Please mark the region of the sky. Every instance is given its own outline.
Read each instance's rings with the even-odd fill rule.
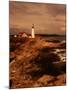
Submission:
[[[35,28],[35,33],[38,34],[60,34],[65,35],[66,27],[66,5],[62,4],[55,4],[39,3],[24,2],[18,1],[10,1],[9,4],[9,23],[10,33],[12,34],[22,32],[31,33],[32,24],[34,24]]]

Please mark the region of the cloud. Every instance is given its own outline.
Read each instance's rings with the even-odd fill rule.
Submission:
[[[9,6],[10,16],[9,14],[10,18],[10,28],[22,28],[23,31],[25,30],[23,28],[27,28],[26,31],[26,32],[30,32],[32,24],[33,24],[34,22],[35,26],[36,33],[46,33],[44,34],[48,33],[51,33],[62,34],[60,33],[64,34],[64,33],[61,29],[62,27],[65,31],[65,13],[66,15],[65,10],[65,8],[66,6],[62,4],[46,4],[42,3],[44,4],[37,3],[33,3],[19,2],[10,1]],[[16,31],[19,32],[19,30]],[[11,31],[12,33],[12,30]]]

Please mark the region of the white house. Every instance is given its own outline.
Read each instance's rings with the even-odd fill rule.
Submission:
[[[24,32],[20,32],[19,35],[19,37],[28,37],[28,35]]]

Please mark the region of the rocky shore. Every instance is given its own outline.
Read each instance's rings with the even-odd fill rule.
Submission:
[[[10,66],[9,64],[10,70],[10,76],[9,74],[10,78],[9,77],[10,81],[10,88],[24,88],[35,87],[39,87],[56,86],[62,86],[66,84],[66,51],[65,47],[66,49],[65,43],[57,42],[52,41],[50,42],[43,39],[39,37],[38,37],[34,39],[25,39],[25,42],[21,41],[22,42],[16,41],[18,42],[14,43],[15,41],[11,44],[14,45],[19,45],[16,48],[12,47],[10,51]]]

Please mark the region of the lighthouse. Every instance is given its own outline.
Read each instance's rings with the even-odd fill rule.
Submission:
[[[34,28],[34,24],[32,24],[32,38],[35,38],[35,33]]]

